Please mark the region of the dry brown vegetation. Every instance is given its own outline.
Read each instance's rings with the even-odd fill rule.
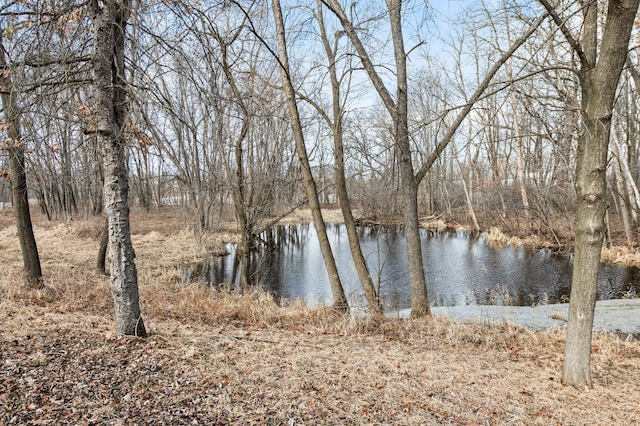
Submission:
[[[225,237],[194,237],[184,216],[175,211],[133,215],[133,226],[143,314],[151,336],[145,340],[114,335],[111,317],[112,306],[107,278],[93,273],[100,224],[98,220],[52,223],[36,218],[36,234],[43,262],[46,290],[30,291],[21,286],[20,253],[9,211],[0,211],[0,324],[0,424],[445,424],[468,425],[491,424],[591,425],[640,424],[640,343],[610,335],[596,335],[593,347],[594,388],[579,391],[559,383],[563,345],[563,330],[531,331],[512,325],[460,324],[443,317],[414,321],[344,317],[325,308],[309,308],[298,302],[279,304],[263,291],[220,292],[196,284],[183,285],[178,278],[179,265],[209,252],[208,246],[219,244]]]

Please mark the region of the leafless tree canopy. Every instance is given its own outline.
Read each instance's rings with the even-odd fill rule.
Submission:
[[[542,5],[504,2],[489,9],[476,5],[447,17],[419,2],[402,2],[402,20],[408,63],[408,130],[412,162],[418,181],[418,214],[470,221],[472,211],[481,227],[496,225],[512,233],[536,232],[560,241],[570,235],[575,199],[573,192],[577,140],[579,133],[581,91],[576,69],[580,62]],[[151,209],[175,204],[189,210],[195,227],[206,231],[221,221],[246,215],[249,223],[283,214],[306,200],[279,75],[275,34],[269,5],[261,2],[133,2],[128,30],[125,76],[129,98],[126,131],[132,204]],[[103,169],[94,133],[95,117],[90,68],[93,36],[85,4],[68,0],[54,8],[46,3],[10,2],[0,11],[3,40],[20,111],[30,191],[40,209],[53,218],[101,214]],[[377,220],[401,213],[399,158],[394,147],[392,118],[383,112],[386,101],[377,96],[358,53],[338,18],[326,6],[312,1],[283,4],[291,69],[311,164],[323,205],[337,204],[331,131],[323,114],[333,121],[330,68],[337,69],[343,132],[345,181],[352,207],[367,218]],[[611,229],[634,245],[638,210],[636,124],[638,71],[636,34],[621,79],[613,115],[612,158],[608,170],[612,211],[628,225]],[[370,1],[344,6],[346,16],[395,104],[393,46],[386,4]],[[564,2],[558,7],[568,28],[579,36],[580,3]],[[333,57],[328,59],[316,19],[321,9]],[[1,202],[11,203],[6,179],[0,188]],[[237,200],[239,186],[244,190],[243,200]],[[6,154],[1,167],[9,170]],[[509,49],[525,35],[515,51]]]

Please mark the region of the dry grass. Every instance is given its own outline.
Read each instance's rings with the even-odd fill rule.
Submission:
[[[232,424],[435,424],[594,425],[640,424],[640,343],[610,335],[595,335],[593,349],[594,388],[578,391],[559,382],[563,345],[563,329],[533,332],[513,325],[459,324],[445,317],[418,320],[372,319],[343,316],[327,308],[310,308],[297,301],[280,304],[263,291],[221,292],[199,285],[184,285],[175,279],[178,266],[191,259],[207,254],[206,243],[198,243],[179,213],[134,216],[133,225],[143,313],[151,336],[145,340],[120,337],[113,334],[108,279],[93,272],[99,221],[60,223],[35,228],[45,273],[46,290],[30,291],[21,286],[20,257],[14,230],[0,211],[0,260],[3,265],[0,286],[0,424]]]
[[[637,247],[619,246],[605,246],[602,250],[602,261],[612,263],[617,265],[632,266],[640,269],[640,254]]]
[[[523,246],[527,247],[540,248],[565,249],[567,247],[560,247],[554,242],[548,240],[537,234],[533,235],[519,236],[507,235],[499,227],[490,227],[487,231],[483,232],[484,239],[486,243],[494,247],[503,247],[509,245],[517,247]]]
[[[505,234],[497,227],[492,227],[484,233],[484,237],[486,242],[491,245],[495,247],[500,247],[508,245],[513,245],[518,246],[522,245],[520,241],[516,238],[510,237]]]
[[[285,217],[282,221],[282,223],[290,223],[311,222],[313,219],[312,214],[310,208],[304,207],[297,209]],[[337,223],[343,223],[344,219],[342,213],[340,209],[327,209],[322,211],[323,218],[326,222]],[[354,216],[358,217],[358,212],[354,212]]]
[[[424,218],[420,220],[420,226],[426,229],[437,231],[439,232],[444,231],[451,229],[449,224],[448,224],[439,218]]]
[[[483,233],[485,242],[495,247],[503,247],[508,245],[515,246],[521,246],[541,248],[546,247],[557,249],[557,245],[549,241],[545,240],[538,235],[533,235],[524,237],[518,236],[511,236],[504,233],[497,227],[491,227],[489,230]],[[640,268],[640,253],[637,247],[631,247],[618,245],[610,246],[604,245],[601,254],[601,261],[618,265]]]

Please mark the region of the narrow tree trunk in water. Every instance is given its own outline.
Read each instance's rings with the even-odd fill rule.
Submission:
[[[221,50],[223,71],[242,112],[242,127],[234,145],[235,160],[236,166],[235,174],[236,180],[233,195],[236,219],[240,229],[241,241],[240,247],[241,263],[240,286],[244,287],[252,284],[251,257],[255,242],[255,224],[248,201],[251,197],[249,193],[250,189],[245,174],[244,165],[245,161],[244,154],[244,142],[249,131],[250,119],[248,111],[242,95],[237,85],[228,60],[228,43],[218,38]]]
[[[317,17],[322,37],[325,52],[329,61],[328,65],[332,91],[333,120],[326,119],[332,130],[334,145],[334,153],[336,190],[346,229],[353,262],[366,299],[370,314],[374,316],[381,315],[383,310],[379,295],[376,290],[363,254],[358,235],[347,189],[344,159],[343,126],[339,80],[337,76],[335,51],[331,49],[324,24],[321,0],[317,0],[318,17]]]
[[[389,11],[396,67],[396,78],[397,82],[396,105],[394,116],[394,136],[400,174],[404,207],[404,219],[408,260],[409,276],[411,287],[411,318],[417,318],[431,314],[426,284],[426,280],[422,255],[422,247],[419,226],[417,194],[418,190],[418,183],[414,175],[409,137],[408,120],[408,97],[406,59],[406,53],[404,49],[401,16],[401,0],[387,0],[387,7]]]
[[[348,311],[348,305],[327,235],[325,223],[321,212],[317,189],[312,173],[307,153],[293,86],[291,81],[286,46],[285,29],[279,0],[272,0],[272,7],[276,26],[281,78],[286,96],[291,123],[296,145],[296,149],[301,166],[307,194],[313,218],[314,225],[317,233],[334,300],[333,305],[337,310]]]
[[[137,269],[134,261],[135,253],[131,242],[128,196],[128,186],[125,147],[126,141],[123,133],[126,114],[126,82],[124,78],[124,56],[125,28],[129,17],[131,5],[129,0],[90,0],[91,19],[94,27],[94,54],[93,61],[95,93],[97,104],[97,136],[103,150],[103,159],[105,172],[104,197],[106,212],[109,223],[109,246],[111,285],[111,290],[114,301],[116,331],[121,334],[146,337],[146,330],[140,313]]]
[[[1,92],[2,103],[7,129],[8,140],[4,142],[3,148],[8,151],[10,162],[10,173],[13,209],[16,221],[16,226],[22,254],[25,277],[25,282],[29,288],[43,288],[41,266],[36,241],[34,236],[30,213],[25,166],[25,146],[20,134],[20,122],[15,90],[14,92],[10,74],[5,57],[5,50],[2,41],[2,32],[0,28],[0,88],[5,88]]]

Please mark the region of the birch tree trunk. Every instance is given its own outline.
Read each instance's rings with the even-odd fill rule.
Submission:
[[[530,209],[526,187],[525,176],[525,162],[523,154],[522,139],[519,123],[519,118],[517,113],[515,92],[511,91],[511,97],[512,115],[514,130],[514,134],[516,146],[516,178],[519,188],[524,211],[527,222],[527,229],[531,229],[532,224],[529,223],[530,217]],[[509,70],[509,80],[513,80],[510,68]]]
[[[13,209],[16,221],[16,227],[22,253],[25,277],[25,281],[28,287],[37,288],[43,288],[41,266],[36,241],[34,236],[29,207],[25,163],[25,148],[20,131],[20,117],[15,92],[12,84],[11,75],[5,57],[6,52],[2,40],[2,32],[0,28],[0,92],[5,120],[5,125],[8,138],[2,144],[2,148],[7,150],[10,161],[10,173]]]
[[[613,139],[612,144],[612,149],[619,163],[620,170],[624,178],[626,191],[630,194],[630,200],[634,201],[632,207],[634,211],[640,210],[640,191],[636,183],[630,168],[628,160],[625,156],[620,155],[620,148],[617,141]]]
[[[127,95],[124,68],[125,30],[131,8],[130,0],[91,0],[89,4],[94,30],[94,51],[92,59],[97,120],[96,133],[102,149],[105,174],[104,191],[105,208],[109,224],[109,245],[111,290],[114,301],[116,331],[121,334],[146,337],[146,330],[140,313],[137,269],[134,261],[135,253],[131,242],[128,196],[128,182],[125,151],[126,141],[123,133],[127,109]]]
[[[475,212],[473,205],[473,201],[466,181],[465,180],[463,171],[462,166],[458,157],[458,154],[455,149],[454,145],[451,145],[451,153],[457,168],[463,188],[464,193],[468,211],[473,223],[473,231],[480,231],[480,227]],[[469,135],[468,145],[472,144],[471,143],[471,135]],[[471,126],[468,127],[471,129]]]

